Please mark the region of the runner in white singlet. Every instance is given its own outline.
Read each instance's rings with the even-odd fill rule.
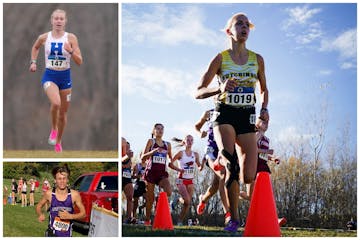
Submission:
[[[194,191],[194,185],[193,181],[195,172],[195,163],[200,170],[201,166],[199,159],[199,154],[191,150],[193,143],[193,138],[191,135],[187,135],[180,145],[185,146],[185,150],[182,150],[177,153],[169,164],[169,167],[179,172],[178,177],[176,180],[176,184],[178,188],[179,192],[182,197],[183,201],[183,208],[179,216],[178,225],[182,225],[186,214],[188,211],[191,205],[192,196]],[[179,160],[179,167],[175,166],[173,162]],[[173,140],[179,140],[174,138]]]
[[[67,22],[66,13],[64,10],[57,9],[52,13],[51,18],[52,30],[39,36],[32,47],[30,65],[30,71],[34,73],[37,69],[37,59],[41,45],[44,46],[45,52],[45,60],[46,68],[42,78],[42,86],[51,104],[50,110],[51,120],[51,131],[47,142],[54,147],[55,152],[62,152],[62,137],[67,120],[67,113],[71,99],[72,85],[70,69],[70,61],[72,58],[77,65],[81,65],[83,61],[77,38],[74,34],[65,32],[65,26]]]

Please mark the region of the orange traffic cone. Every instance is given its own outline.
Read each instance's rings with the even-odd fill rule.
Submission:
[[[277,212],[270,179],[270,174],[267,172],[259,172],[256,177],[254,189],[247,218],[244,232],[243,236],[270,237],[280,237],[281,235],[280,228],[278,222]]]
[[[157,229],[166,230],[172,230],[174,229],[170,212],[167,195],[166,192],[161,192],[158,198],[157,204],[156,207],[155,216],[153,226],[153,230]]]

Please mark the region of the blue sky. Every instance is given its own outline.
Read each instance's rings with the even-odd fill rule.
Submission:
[[[250,20],[255,24],[255,30],[251,31],[246,47],[262,55],[265,61],[265,69],[270,99],[268,108],[270,112],[270,125],[267,134],[274,144],[283,145],[301,136],[310,136],[317,133],[319,126],[313,119],[326,119],[325,132],[327,142],[339,135],[339,130],[347,126],[352,144],[356,148],[357,78],[356,26],[357,14],[356,3],[340,4],[336,3],[322,4],[299,3],[257,4],[214,4],[168,4],[160,3],[144,4],[121,4],[121,63],[121,133],[131,144],[136,154],[143,149],[155,123],[163,123],[165,127],[164,139],[169,140],[173,137],[183,138],[187,134],[191,134],[195,137],[194,149],[203,153],[205,142],[196,135],[193,126],[203,112],[213,106],[212,99],[196,100],[193,96],[197,85],[212,58],[221,51],[228,48],[227,38],[221,30],[227,21],[234,13],[245,12]],[[216,86],[216,78],[212,84]]]

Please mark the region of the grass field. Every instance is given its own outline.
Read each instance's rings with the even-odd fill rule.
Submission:
[[[3,206],[3,237],[44,237],[44,233],[47,228],[48,220],[48,214],[46,215],[46,219],[43,223],[38,222],[37,218],[37,214],[35,212],[35,206],[21,207],[21,204],[18,197],[18,203],[15,205],[7,204]],[[41,196],[41,192],[36,192],[34,196],[35,198],[35,205],[40,200]],[[86,237],[87,235],[73,231],[73,237]],[[11,185],[11,179],[4,179],[3,184],[7,186]],[[29,200],[29,193],[28,195],[28,202]]]
[[[3,231],[4,237],[44,237],[44,233],[47,228],[48,221],[46,219],[43,223],[38,222],[36,213],[35,212],[35,207],[31,206],[21,207],[21,203],[14,206],[8,204],[3,207]],[[77,232],[73,231],[73,237],[84,237],[88,236]],[[48,215],[45,216],[48,217]]]
[[[3,157],[6,158],[118,158],[118,152],[116,151],[69,151],[63,150],[63,152],[61,153],[56,153],[52,150],[4,150]]]
[[[163,231],[159,230],[153,231],[150,227],[146,227],[142,225],[126,225],[122,224],[122,237],[135,237],[133,236],[141,237],[153,237],[158,236],[163,237],[167,236],[180,237],[241,237],[243,233],[244,229],[241,227],[237,233],[230,233],[224,232],[222,227],[217,227],[195,226],[190,227],[186,226],[174,226],[174,231]],[[282,237],[357,237],[356,231],[349,231],[327,230],[321,229],[323,230],[294,230],[294,228],[291,227],[287,228],[282,228],[281,231]]]

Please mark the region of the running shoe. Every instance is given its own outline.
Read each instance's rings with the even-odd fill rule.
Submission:
[[[51,130],[48,140],[48,144],[53,145],[55,145],[56,144],[57,132],[56,130]]]
[[[136,224],[136,218],[130,217],[131,218],[127,218],[125,222],[125,224]]]
[[[132,217],[131,221],[129,222],[132,224],[137,224],[137,222],[138,222],[136,218]]]
[[[202,201],[202,195],[200,195],[199,198],[199,203],[197,207],[197,213],[198,215],[202,215],[204,212],[206,205],[206,203]]]
[[[225,225],[227,225],[231,219],[231,213],[229,212],[228,211],[225,215]]]
[[[55,144],[54,150],[56,151],[54,152],[61,153],[62,151],[62,147],[60,143],[56,143],[58,144]]]
[[[279,228],[280,227],[286,224],[287,222],[286,218],[284,217],[280,219],[278,219]]]
[[[144,222],[144,226],[151,226],[151,220],[145,220]]]
[[[224,168],[223,164],[222,166],[219,160],[220,159],[216,159],[214,162],[214,170],[216,171],[220,171]]]
[[[233,232],[233,233],[237,232],[238,228],[239,228],[240,224],[238,221],[234,220],[231,219],[228,223],[226,227],[223,229],[226,231]]]

